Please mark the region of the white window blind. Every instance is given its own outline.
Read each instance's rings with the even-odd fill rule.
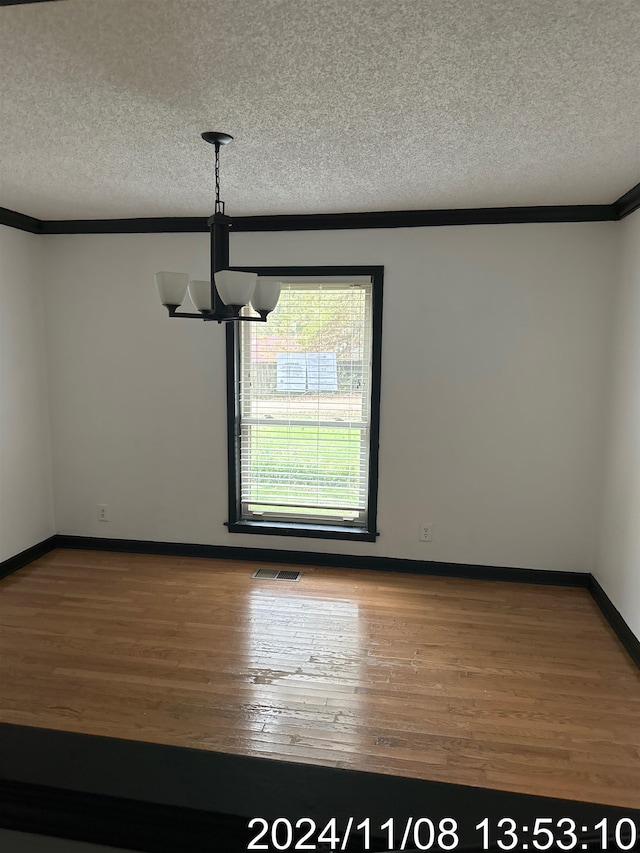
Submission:
[[[372,353],[372,281],[366,279],[353,281],[284,282],[280,300],[267,323],[239,323],[240,347],[239,396],[240,512],[244,520],[272,520],[367,526],[367,515],[370,437]]]

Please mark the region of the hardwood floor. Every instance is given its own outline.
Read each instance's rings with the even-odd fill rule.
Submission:
[[[586,590],[364,571],[304,567],[300,583],[250,579],[258,564],[57,549],[0,582],[0,721],[131,739],[320,764],[629,807],[640,808],[640,675]]]

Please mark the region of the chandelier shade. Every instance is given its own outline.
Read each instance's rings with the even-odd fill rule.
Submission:
[[[257,281],[256,287],[250,301],[253,308],[259,313],[266,312],[270,312],[276,307],[281,291],[282,284],[283,283],[259,278]]]
[[[155,274],[157,288],[162,304],[166,306],[179,306],[183,303],[186,293],[189,281],[189,275],[184,273],[170,272],[163,271]]]
[[[226,305],[231,306],[245,306],[250,302],[256,288],[257,280],[257,274],[230,270],[222,270],[215,273],[215,286],[221,301]]]
[[[203,312],[211,310],[211,285],[210,281],[204,280],[190,280],[188,290],[191,300],[197,310]]]

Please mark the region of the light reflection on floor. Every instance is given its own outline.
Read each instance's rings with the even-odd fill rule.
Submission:
[[[301,745],[312,738],[315,745],[326,739],[327,749],[340,750],[339,726],[343,712],[340,701],[340,695],[348,694],[350,714],[356,713],[360,704],[357,691],[363,680],[363,665],[367,652],[363,644],[363,628],[358,603],[347,599],[309,597],[299,592],[299,587],[291,588],[261,586],[251,591],[247,597],[248,619],[244,654],[247,677],[252,685],[252,697],[243,710],[250,715],[254,732],[263,723],[261,731],[284,743]],[[358,751],[351,732],[349,752]],[[331,765],[340,755],[334,755]],[[285,584],[278,581],[269,584]]]

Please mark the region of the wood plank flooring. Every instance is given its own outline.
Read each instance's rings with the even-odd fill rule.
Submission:
[[[640,675],[586,590],[353,570],[300,567],[305,574],[300,582],[251,580],[256,563],[65,550],[56,550],[0,582],[0,721],[49,728],[349,768],[512,791],[640,808]]]

